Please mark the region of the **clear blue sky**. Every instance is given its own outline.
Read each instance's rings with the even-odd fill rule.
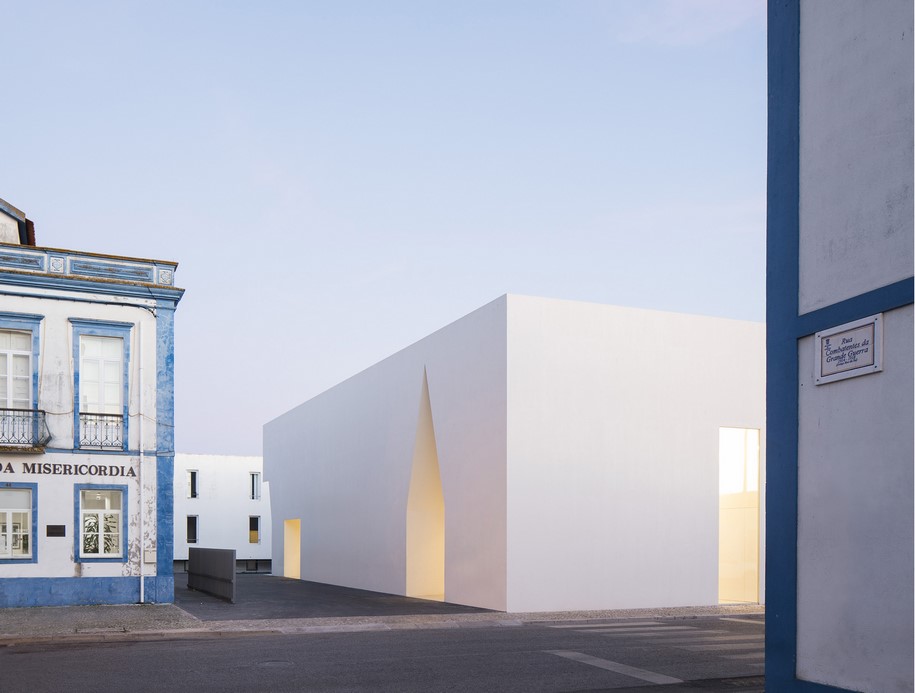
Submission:
[[[56,2],[1,0],[3,23],[0,195],[35,220],[39,245],[179,261],[177,283],[188,290],[177,312],[176,405],[178,451],[258,455],[262,423],[504,293],[519,293],[755,320],[764,320],[766,80],[764,0],[558,0],[242,2]]]

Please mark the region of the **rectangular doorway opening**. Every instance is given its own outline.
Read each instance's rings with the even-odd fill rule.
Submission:
[[[719,603],[759,603],[759,528],[760,433],[758,429],[719,428]]]
[[[284,577],[297,579],[301,579],[301,559],[300,555],[301,547],[300,531],[301,523],[300,519],[284,520],[284,542],[283,573]]]

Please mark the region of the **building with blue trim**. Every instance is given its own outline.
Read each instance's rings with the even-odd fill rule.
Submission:
[[[913,690],[913,570],[913,272],[913,3],[909,0],[769,0],[769,73],[767,336],[767,424],[768,428],[766,688],[780,693],[834,691],[908,692]]]
[[[184,292],[173,284],[177,263],[36,247],[33,226],[22,212],[0,199],[0,601],[0,607],[171,602],[174,596],[173,547],[174,383],[174,311]]]

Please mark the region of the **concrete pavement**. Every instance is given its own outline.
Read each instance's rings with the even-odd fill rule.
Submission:
[[[699,618],[707,616],[762,614],[765,608],[757,605],[715,605],[699,607],[527,613],[506,613],[331,586],[260,575],[238,577],[238,604],[227,604],[201,593],[189,592],[177,575],[176,604],[142,605],[109,605],[0,609],[0,644],[68,639],[87,641],[136,640],[214,637],[259,633],[292,634],[388,630],[497,627],[502,628],[538,622],[633,618]]]

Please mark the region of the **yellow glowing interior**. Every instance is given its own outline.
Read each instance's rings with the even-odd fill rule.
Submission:
[[[300,519],[284,520],[284,577],[299,579],[301,578],[300,542],[300,531],[301,523]]]
[[[444,601],[445,591],[445,514],[444,501],[427,380],[424,374],[410,484],[407,503],[406,532],[406,596]]]
[[[759,431],[755,429],[721,428],[719,432],[719,602],[759,602]]]

